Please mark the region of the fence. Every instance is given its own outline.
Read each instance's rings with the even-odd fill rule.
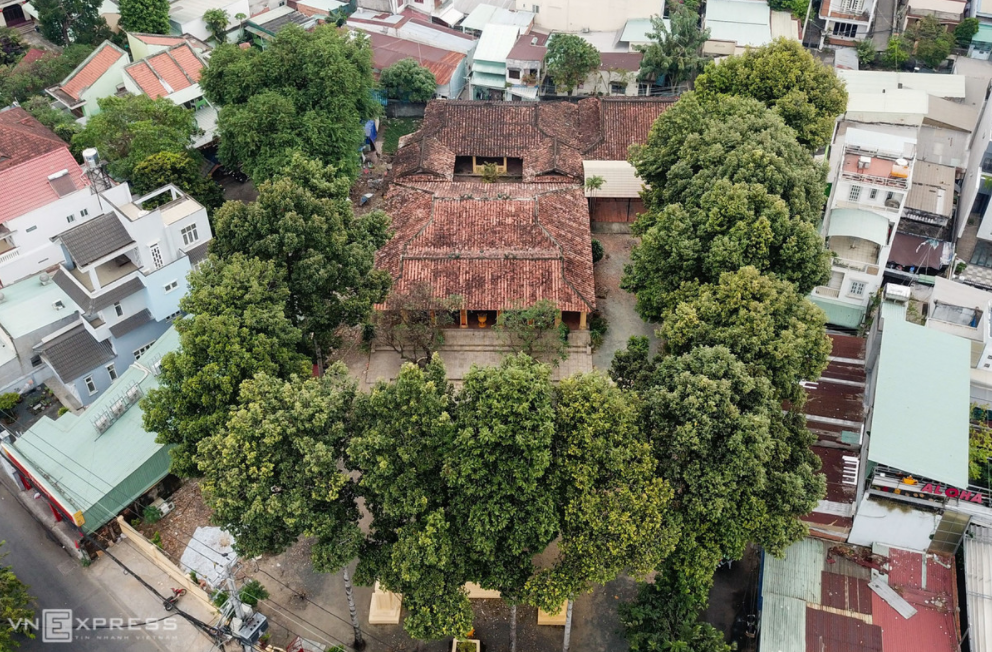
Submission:
[[[123,534],[132,542],[137,550],[153,564],[172,578],[178,587],[187,589],[187,595],[200,602],[212,612],[217,611],[212,603],[208,594],[195,582],[171,561],[161,549],[147,539],[137,530],[132,527],[122,516],[117,516],[117,521]]]

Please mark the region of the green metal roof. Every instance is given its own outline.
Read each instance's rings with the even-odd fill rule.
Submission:
[[[883,302],[880,313],[882,330],[880,352],[875,373],[877,377],[868,455],[870,461],[959,487],[968,486],[970,379],[970,342],[965,339],[905,321],[905,304]]]
[[[972,43],[980,42],[981,43],[992,43],[992,24],[980,23],[978,31],[972,38]]]
[[[886,244],[888,238],[889,222],[887,218],[869,211],[857,209],[834,209],[830,213],[827,237],[842,236],[855,237],[867,240],[883,246]]]
[[[5,452],[71,515],[77,514],[77,522],[85,532],[92,532],[111,519],[125,507],[165,477],[170,467],[169,447],[156,443],[155,434],[144,431],[141,410],[136,402],[130,405],[101,433],[93,423],[102,415],[113,411],[113,407],[133,385],[139,387],[142,395],[159,385],[157,376],[133,365],[79,417],[69,412],[55,420],[44,417],[12,444],[4,446]],[[141,358],[143,365],[151,365],[164,354],[179,347],[179,338],[174,328],[169,328]],[[78,515],[84,520],[80,525]]]
[[[65,318],[75,312],[82,312],[74,301],[54,282],[42,285],[37,275],[2,288],[3,299],[0,303],[0,324],[12,338],[17,339]],[[64,308],[56,309],[54,305],[56,301],[61,301]]]
[[[794,652],[805,649],[807,604],[820,604],[822,591],[822,573],[824,569],[826,553],[824,543],[816,539],[807,538],[797,542],[788,548],[781,559],[765,553],[762,563],[762,625],[760,633],[760,649],[764,652]]]
[[[859,327],[863,319],[865,312],[865,306],[844,303],[815,295],[810,295],[811,301],[822,309],[826,313],[827,319],[827,323],[844,328],[855,329]]]
[[[479,86],[491,88],[502,89],[506,89],[506,78],[502,75],[495,75],[483,72],[473,71],[471,79],[471,84],[474,86]]]

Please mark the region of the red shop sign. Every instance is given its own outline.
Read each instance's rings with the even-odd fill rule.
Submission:
[[[920,490],[921,492],[949,498],[956,498],[960,500],[979,504],[983,504],[983,498],[981,493],[960,489],[953,487],[947,487],[938,484],[926,483]]]

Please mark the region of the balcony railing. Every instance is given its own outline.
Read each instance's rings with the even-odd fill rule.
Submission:
[[[847,201],[834,201],[834,207],[839,208],[845,208],[863,210],[893,214],[899,214],[901,210],[899,206],[892,207],[878,204],[871,204]]]
[[[872,275],[878,275],[879,271],[879,266],[876,262],[875,264],[850,260],[834,257],[832,260],[833,267],[840,268],[847,270],[866,273]]]
[[[992,493],[989,489],[974,485],[963,487],[954,487],[878,463],[866,480],[866,488],[914,501],[922,501],[939,504],[952,505],[963,502],[976,506],[980,505],[986,508],[992,508]]]
[[[4,264],[19,257],[21,251],[17,248],[15,248],[0,254],[0,265]]]
[[[840,291],[837,289],[830,288],[826,286],[819,286],[814,289],[814,293],[820,296],[828,297],[833,298],[839,298]]]
[[[843,171],[842,176],[844,179],[861,183],[877,185],[889,188],[908,189],[908,179],[895,177],[882,177],[861,173]]]

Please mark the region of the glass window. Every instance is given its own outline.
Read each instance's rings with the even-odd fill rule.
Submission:
[[[122,317],[124,314],[123,308],[119,302],[118,302],[114,304],[114,306],[115,312],[118,317]]]
[[[96,386],[93,380],[92,376],[88,376],[83,380],[90,395],[96,394],[97,390]]]
[[[869,199],[873,200],[876,199],[876,198],[878,194],[878,190],[874,188],[870,190],[869,195]]]
[[[849,293],[852,296],[863,296],[866,285],[866,283],[858,281],[853,281],[850,288]]]
[[[849,195],[849,201],[854,202],[859,201],[861,193],[861,186],[854,185],[850,188]]]
[[[114,364],[110,364],[106,366],[106,368],[111,381],[115,381],[118,377]]]
[[[135,360],[139,359],[155,342],[151,342],[147,344],[134,351],[133,353]]]
[[[175,279],[164,286],[164,289],[166,293],[170,292],[174,290],[178,287],[178,283]]]
[[[183,238],[184,245],[188,246],[198,240],[198,236],[196,227],[196,223],[181,229],[181,234]]]
[[[88,209],[82,209],[80,212],[80,217],[84,217],[88,216]]]
[[[73,214],[71,214],[67,216],[66,219],[68,223],[73,223],[75,220],[75,215]]]

